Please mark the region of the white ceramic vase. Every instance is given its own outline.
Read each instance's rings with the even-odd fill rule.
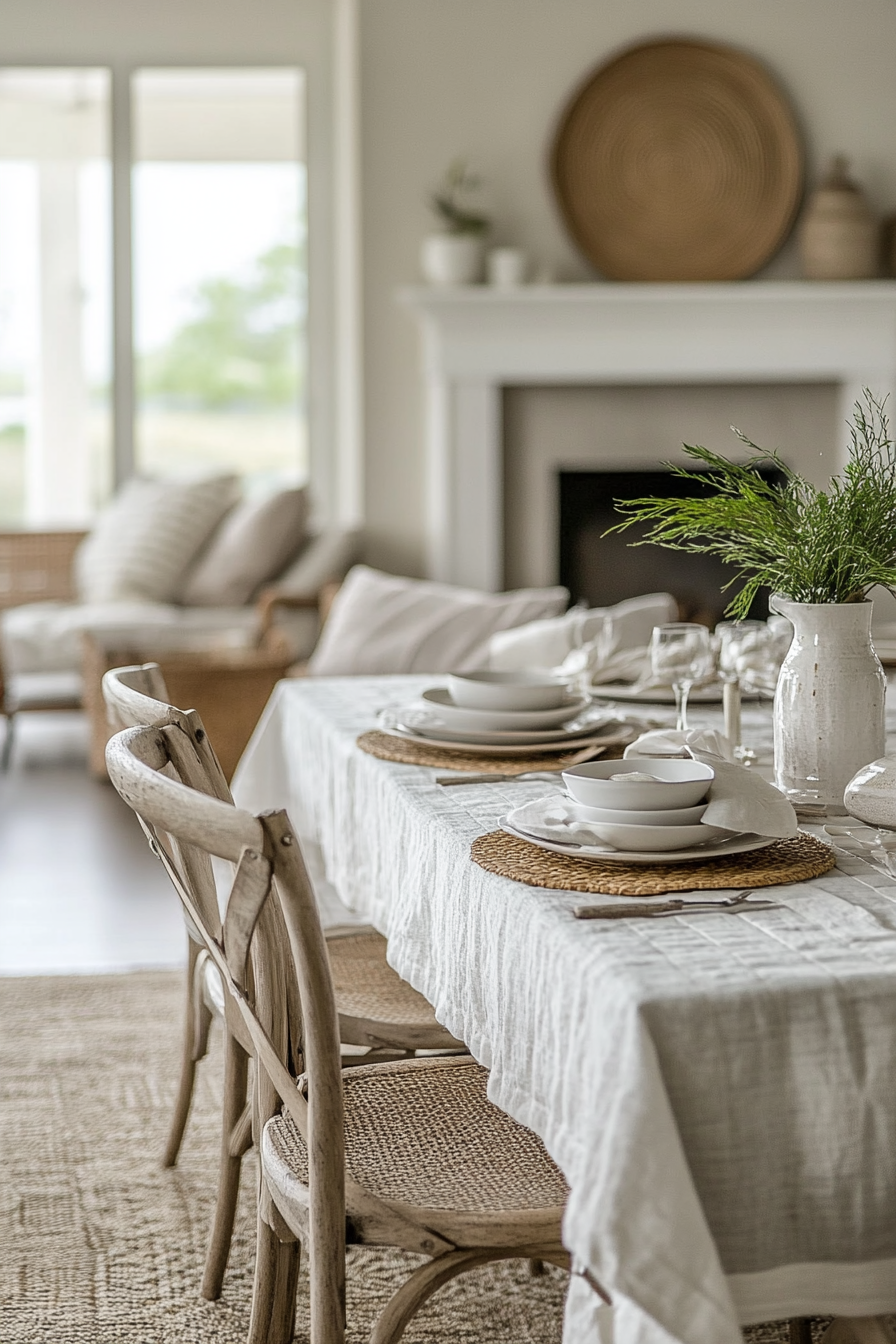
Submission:
[[[430,235],[423,240],[420,260],[423,277],[430,284],[437,287],[447,287],[477,283],[482,280],[484,261],[484,242],[480,235],[443,233]]]
[[[872,603],[808,604],[793,602],[776,595],[771,600],[771,609],[792,622],[794,637],[780,672],[775,696],[774,717],[775,766],[776,785],[795,803],[806,802],[843,812],[844,788],[860,767],[883,755],[885,748],[884,709],[886,678],[870,639]]]
[[[896,830],[896,757],[883,757],[864,766],[848,783],[844,795],[844,802],[847,812],[871,826]]]

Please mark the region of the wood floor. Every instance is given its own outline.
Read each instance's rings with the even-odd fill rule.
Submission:
[[[158,861],[151,853],[135,818],[109,785],[91,780],[86,771],[87,725],[80,715],[33,714],[21,716],[12,766],[0,779],[0,975],[93,972],[182,965],[185,958],[185,935],[179,904]]]

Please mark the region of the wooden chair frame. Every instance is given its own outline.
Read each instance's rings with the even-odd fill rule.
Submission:
[[[218,1189],[201,1294],[212,1301],[220,1296],[231,1242],[238,1196],[241,1161],[252,1142],[249,1104],[247,1100],[248,1062],[254,1047],[238,1014],[225,994],[223,1115]],[[196,762],[189,767],[186,778],[191,787],[232,807],[233,801],[227,781],[198,713],[168,704],[166,683],[157,663],[115,668],[104,675],[102,687],[110,721],[118,727],[175,727],[195,754]],[[187,916],[188,961],[181,1066],[175,1105],[163,1159],[165,1168],[175,1165],[190,1111],[196,1068],[207,1052],[212,1015],[202,991],[208,954],[195,923]],[[385,1022],[339,1014],[340,1041],[367,1049],[365,1055],[343,1058],[343,1066],[405,1057],[417,1049],[452,1051],[464,1048],[443,1027]],[[264,918],[271,923],[270,936],[282,961],[287,933],[274,900]],[[216,938],[221,928],[213,882],[205,900],[204,926]],[[288,983],[291,1011],[297,1009],[294,985],[288,966],[280,965],[279,974]],[[328,931],[327,940],[360,932],[358,925]],[[204,877],[199,889],[206,891],[209,878]]]
[[[303,1218],[278,1205],[262,1174],[259,1205],[258,1249],[250,1340],[280,1344],[292,1337],[300,1240],[309,1250],[311,1295],[311,1344],[343,1344],[345,1329],[345,1250],[347,1225],[355,1241],[404,1249],[429,1256],[388,1303],[372,1335],[373,1344],[394,1344],[417,1309],[440,1285],[467,1269],[494,1259],[537,1256],[569,1268],[560,1237],[561,1208],[523,1210],[510,1215],[468,1214],[455,1231],[449,1215],[380,1197],[346,1175],[342,1073],[336,1002],[316,902],[297,838],[284,811],[254,816],[189,787],[202,768],[194,746],[178,724],[127,729],[111,740],[106,754],[111,779],[151,837],[251,1039],[257,1066],[253,1130],[257,1142],[263,1125],[283,1107],[305,1142],[308,1156],[308,1205]],[[303,1076],[298,1081],[290,1069],[282,982],[265,967],[270,948],[260,918],[274,889],[285,921],[299,998]],[[232,861],[237,868],[222,927],[210,926],[203,884],[210,869],[209,854]],[[451,1067],[452,1060],[433,1060],[435,1067]]]

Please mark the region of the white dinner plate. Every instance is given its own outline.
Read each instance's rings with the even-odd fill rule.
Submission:
[[[672,688],[660,686],[642,689],[628,683],[606,683],[593,685],[589,688],[592,696],[602,699],[610,699],[628,703],[675,705],[675,697]],[[689,694],[688,704],[717,704],[722,702],[722,688],[720,682],[705,686],[694,687]]]
[[[564,741],[554,740],[528,743],[521,745],[483,743],[459,737],[452,739],[421,736],[418,732],[399,727],[392,727],[379,730],[402,739],[431,747],[439,747],[453,751],[463,751],[473,755],[500,756],[525,756],[552,753],[557,760],[567,746]],[[632,736],[631,731],[622,729],[619,733],[587,735],[568,740],[568,752],[583,750],[588,746],[607,747],[629,742]]]
[[[566,697],[560,706],[551,710],[515,711],[477,710],[461,708],[454,704],[448,691],[443,688],[432,688],[422,692],[421,699],[442,721],[442,726],[456,732],[538,731],[557,727],[577,717],[590,703],[589,698],[579,695]]]
[[[578,721],[557,729],[543,729],[539,731],[497,732],[473,732],[453,731],[440,724],[434,715],[432,722],[425,722],[422,716],[409,722],[398,723],[403,730],[428,739],[465,744],[489,745],[494,747],[513,746],[562,745],[566,742],[575,743],[578,739],[621,730],[619,720],[608,718],[590,723]]]
[[[662,863],[696,862],[702,859],[747,852],[769,846],[775,841],[771,838],[758,836],[751,833],[736,834],[729,839],[709,841],[692,849],[646,853],[641,851],[633,852],[600,847],[550,841],[532,835],[513,826],[505,819],[500,822],[502,831],[547,851],[591,862],[622,862],[639,865]]]

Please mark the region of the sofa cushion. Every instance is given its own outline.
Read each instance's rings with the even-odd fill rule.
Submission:
[[[238,496],[238,481],[231,475],[195,481],[161,480],[136,478],[128,482],[100,515],[94,527],[77,552],[74,563],[76,592],[81,602],[94,603],[137,600],[163,602],[175,599],[189,565]]]
[[[312,536],[299,555],[277,579],[276,588],[286,594],[315,597],[326,584],[341,582],[359,554],[362,536],[360,529],[332,526]]]
[[[389,575],[363,566],[354,566],[336,596],[320,640],[307,668],[310,675],[368,674],[465,670],[485,665],[488,641],[493,632],[561,612],[569,598],[566,588],[532,589],[493,594]]]
[[[290,489],[262,500],[247,500],[232,509],[215,531],[188,574],[179,599],[185,606],[238,606],[247,603],[261,586],[276,578],[299,552],[305,542],[308,511],[307,492],[303,489]]]
[[[79,672],[82,659],[82,636],[85,631],[121,632],[123,642],[141,641],[148,647],[166,648],[195,646],[211,639],[253,642],[257,633],[257,616],[254,607],[189,609],[170,604],[127,602],[95,604],[71,604],[44,602],[11,608],[0,615],[0,635],[4,670],[7,675],[38,673]]]

